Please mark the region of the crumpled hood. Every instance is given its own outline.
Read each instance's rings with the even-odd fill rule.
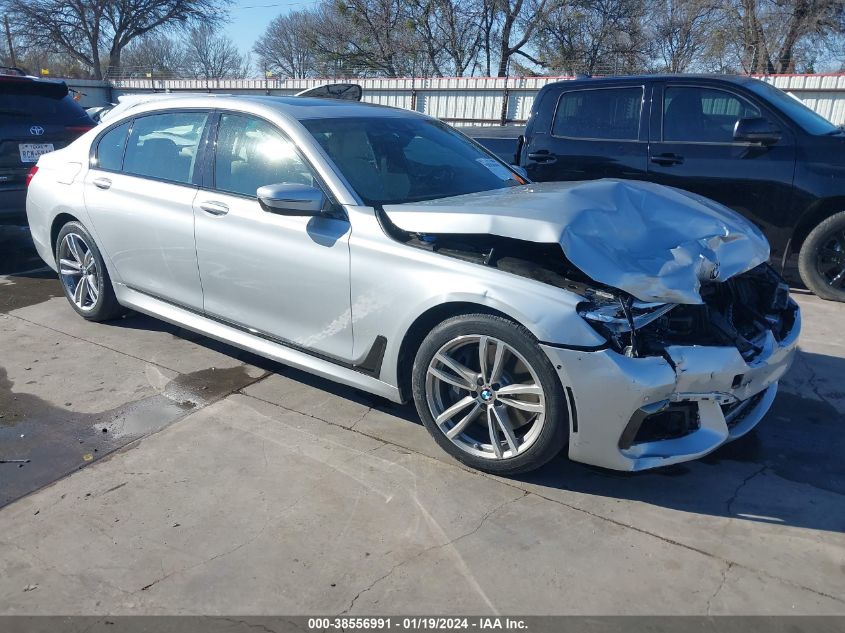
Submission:
[[[540,243],[559,243],[568,259],[584,273],[598,282],[626,291],[640,300],[691,304],[703,303],[699,293],[701,281],[726,279],[755,267],[769,258],[769,245],[762,233],[754,225],[724,206],[692,193],[651,183],[607,179],[583,182],[544,183],[494,190],[423,202],[384,206],[385,213],[396,226],[408,232],[432,234],[486,234]]]

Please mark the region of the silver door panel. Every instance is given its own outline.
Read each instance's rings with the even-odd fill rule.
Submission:
[[[85,177],[84,194],[86,207],[102,248],[107,252],[123,283],[147,293],[162,297],[195,309],[202,309],[202,293],[197,265],[194,241],[194,224],[193,203],[197,190],[194,186],[179,185],[122,174],[90,169]],[[111,182],[107,188],[102,188],[102,178]]]
[[[207,314],[313,351],[352,361],[352,328],[349,305],[349,259],[348,240],[351,228],[347,221],[325,217],[299,217],[283,216],[263,211],[255,199],[203,190],[197,197],[195,206],[197,255],[205,298],[204,309]]]

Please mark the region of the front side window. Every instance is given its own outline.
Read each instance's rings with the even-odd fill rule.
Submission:
[[[663,103],[663,141],[705,142],[732,143],[734,130],[738,120],[744,118],[761,117],[760,109],[749,102],[728,92],[717,89],[682,86],[674,87],[670,86],[665,89]]]
[[[812,110],[798,99],[767,83],[757,80],[747,83],[748,88],[779,109],[790,118],[801,126],[806,132],[817,135],[830,135],[839,133],[839,128],[831,122]]]
[[[436,121],[412,117],[349,117],[349,118],[305,120],[301,122],[322,147],[355,191],[365,203],[372,206],[435,199],[524,184],[518,175],[499,160],[459,133]]]
[[[199,112],[175,112],[140,117],[135,120],[126,148],[123,171],[129,174],[188,184],[193,181],[194,172],[197,167],[198,148],[208,114]]]
[[[122,168],[123,158],[126,139],[129,129],[129,121],[112,129],[101,137],[97,146],[97,150],[95,166],[100,169],[112,171],[120,171]]]
[[[316,182],[310,168],[298,155],[294,143],[285,137],[272,125],[260,119],[243,115],[223,114],[219,122],[214,170],[216,189],[226,192],[255,197],[257,188],[273,184],[299,184],[315,186]]]
[[[638,140],[643,98],[643,88],[638,86],[634,87],[578,90],[564,93],[559,100],[552,129],[553,136],[587,139],[618,140]]]

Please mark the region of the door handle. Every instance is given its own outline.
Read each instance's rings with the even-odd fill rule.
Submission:
[[[97,188],[105,190],[110,188],[112,184],[111,180],[107,178],[97,178],[92,181]]]
[[[546,150],[542,150],[540,151],[528,153],[527,158],[539,163],[543,163],[550,164],[556,162],[556,157]]]
[[[227,205],[223,203],[215,201],[207,201],[199,204],[200,208],[207,213],[214,216],[221,216],[225,215],[230,211]]]
[[[684,157],[680,155],[672,153],[663,153],[651,157],[651,162],[659,165],[668,166],[678,164],[682,164],[684,161]]]

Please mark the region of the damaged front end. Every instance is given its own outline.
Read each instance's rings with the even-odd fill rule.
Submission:
[[[587,355],[560,350],[547,350],[557,359],[570,365],[605,366],[601,372],[628,386],[636,385],[639,389],[617,391],[613,409],[619,414],[612,433],[590,427],[574,438],[572,453],[575,458],[615,468],[638,470],[694,459],[751,430],[769,409],[776,394],[777,382],[790,366],[800,329],[800,312],[782,279],[768,264],[763,264],[725,281],[701,284],[702,304],[647,304],[622,293],[599,291],[579,306],[579,314],[608,340],[614,355],[624,355],[625,362],[607,362],[608,353]],[[578,405],[583,416],[590,409],[598,416],[607,415],[608,408],[583,395],[591,388],[579,389]],[[615,443],[618,451],[609,461],[606,455],[593,454],[596,434]],[[583,375],[570,372],[566,379],[581,384]]]
[[[571,424],[569,455],[574,460],[620,470],[641,470],[695,459],[752,430],[772,404],[780,377],[787,371],[796,352],[801,315],[782,278],[768,265],[768,244],[758,229],[728,209],[689,193],[644,183],[599,181],[588,183],[551,183],[385,208],[387,229],[406,244],[507,272],[564,289],[582,298],[576,311],[608,344],[602,348],[541,343],[566,389]]]
[[[770,333],[775,342],[780,342],[791,332],[797,317],[798,308],[790,299],[788,286],[768,264],[762,264],[753,269],[722,282],[704,283],[700,289],[702,304],[669,304],[640,301],[624,292],[607,290],[589,290],[585,293],[588,300],[579,305],[579,314],[607,340],[613,349],[630,357],[665,355],[667,347],[678,345],[735,346],[745,360],[751,362],[764,351]]]

